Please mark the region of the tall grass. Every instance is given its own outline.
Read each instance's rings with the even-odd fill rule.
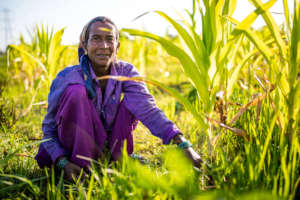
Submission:
[[[20,44],[18,45],[11,44],[8,48],[9,50],[10,65],[9,66],[14,68],[16,74],[23,76],[28,83],[30,89],[34,88],[34,83],[39,80],[42,80],[47,88],[49,88],[52,81],[55,77],[58,71],[62,69],[65,65],[78,62],[76,59],[76,54],[72,53],[77,48],[70,46],[61,44],[62,36],[64,32],[65,28],[61,29],[54,33],[53,28],[50,30],[43,25],[39,26],[36,26],[31,36],[31,40],[28,44],[25,40],[21,34],[20,39]],[[67,50],[73,48],[72,52]]]
[[[27,106],[23,110],[19,117],[25,116],[32,108],[33,104],[41,99],[46,97],[44,93],[39,92],[39,90],[49,90],[51,82],[55,77],[59,70],[61,70],[64,66],[76,63],[76,47],[64,45],[61,44],[62,36],[64,32],[64,28],[54,32],[52,27],[51,30],[43,25],[35,27],[31,35],[31,42],[26,42],[21,34],[20,39],[20,44],[16,45],[12,44],[8,46],[8,73],[12,73],[12,77],[10,84],[14,86],[14,83],[23,83],[23,87],[26,92],[30,93],[31,98],[22,100],[27,102]],[[14,95],[18,97],[20,91],[12,88],[11,92],[19,91]],[[39,97],[40,93],[45,96]]]
[[[286,20],[286,32],[282,32],[268,10],[277,0],[271,0],[263,4],[260,0],[250,0],[257,9],[240,22],[232,18],[235,7],[236,1],[213,1],[204,0],[202,6],[200,1],[193,1],[193,11],[189,13],[191,24],[184,19],[180,23],[169,17],[165,12],[155,11],[172,25],[183,42],[184,46],[174,44],[166,38],[148,32],[131,29],[122,29],[132,35],[145,37],[156,41],[163,46],[170,55],[176,57],[181,63],[183,71],[189,78],[196,90],[203,107],[199,113],[194,110],[198,110],[176,94],[173,94],[198,120],[201,116],[200,124],[207,132],[210,139],[210,144],[214,144],[217,137],[213,137],[210,129],[206,129],[207,126],[211,127],[211,122],[215,122],[222,127],[232,131],[239,135],[246,135],[247,142],[242,144],[240,153],[233,159],[228,159],[232,150],[225,151],[221,148],[216,148],[215,160],[222,173],[217,173],[221,181],[226,175],[226,171],[229,175],[235,171],[239,174],[235,177],[231,175],[233,182],[240,184],[244,182],[241,178],[245,179],[244,173],[248,174],[245,185],[252,188],[260,184],[267,189],[271,189],[280,196],[292,198],[298,186],[300,179],[295,177],[299,170],[299,110],[300,102],[299,65],[299,22],[300,2],[295,0],[293,16],[290,14],[287,1],[283,1]],[[259,66],[249,67],[250,72],[249,77],[253,75],[264,94],[254,99],[237,113],[229,125],[233,125],[250,105],[256,105],[256,121],[250,116],[244,118],[243,126],[238,128],[229,127],[221,117],[217,120],[210,119],[213,115],[213,106],[219,106],[218,101],[215,105],[215,96],[220,89],[225,91],[225,101],[222,113],[227,113],[227,100],[232,98],[232,93],[238,77],[245,81],[244,78],[238,76],[240,71],[246,63],[263,64]],[[267,38],[261,38],[258,31],[257,33],[250,27],[260,14],[266,22],[266,28],[269,33]],[[248,49],[241,46],[245,36],[256,48]],[[201,30],[199,35],[195,30],[199,21],[201,21]],[[237,63],[237,57],[242,54],[246,55],[243,60]],[[197,20],[195,13],[198,7],[201,18]],[[257,75],[256,70],[260,70],[263,77]],[[227,170],[230,165],[233,170]],[[294,19],[291,24],[290,18]],[[254,73],[250,71],[254,69]]]

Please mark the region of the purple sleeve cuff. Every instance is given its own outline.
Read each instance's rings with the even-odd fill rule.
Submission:
[[[54,162],[55,164],[56,159],[61,156],[65,155],[66,157],[68,154],[68,153],[65,149],[61,147],[58,141],[57,142],[54,138],[41,144],[50,156],[53,164]]]
[[[66,151],[62,148],[56,148],[58,149],[54,149],[56,150],[51,154],[50,155],[53,163],[55,163],[55,162],[57,159],[58,158],[61,156],[66,156]]]
[[[169,144],[172,138],[177,135],[180,134],[182,134],[178,128],[174,125],[163,138],[163,144]]]

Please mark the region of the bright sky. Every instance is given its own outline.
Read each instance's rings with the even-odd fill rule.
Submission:
[[[192,6],[192,0],[0,0],[0,49],[3,50],[5,46],[5,33],[4,35],[5,25],[4,20],[5,18],[3,10],[7,9],[10,11],[8,16],[11,33],[10,38],[10,42],[17,42],[20,34],[28,37],[27,30],[31,31],[36,24],[42,24],[53,26],[55,30],[65,27],[67,27],[63,39],[63,43],[68,44],[74,44],[78,43],[78,39],[83,26],[93,17],[102,15],[110,17],[117,25],[120,29],[124,27],[136,28],[140,29],[144,27],[148,31],[159,34],[163,34],[170,25],[164,21],[164,19],[152,13],[132,22],[133,19],[145,12],[153,10],[159,10],[164,11],[172,17],[178,18],[176,12],[183,13],[185,8],[191,10]],[[237,8],[234,14],[234,18],[240,21],[248,15],[255,8],[246,0],[238,0]],[[283,13],[282,0],[278,0],[270,10],[271,12]],[[284,19],[284,15],[280,14],[274,14],[275,19],[278,23],[282,23]],[[255,26],[263,26],[263,19],[255,21]],[[288,0],[289,5],[292,6],[294,0]]]

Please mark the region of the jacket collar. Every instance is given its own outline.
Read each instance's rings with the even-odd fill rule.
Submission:
[[[105,94],[103,94],[101,95],[105,95],[103,104],[105,105],[107,102],[109,98],[112,94],[116,86],[117,81],[113,79],[108,79],[108,81],[106,87]],[[108,75],[117,76],[118,74],[116,67],[117,63],[112,63],[110,69],[110,74]],[[92,80],[93,80],[98,83],[98,80],[96,75],[91,65],[92,64],[89,64],[90,72],[91,72],[91,76]]]

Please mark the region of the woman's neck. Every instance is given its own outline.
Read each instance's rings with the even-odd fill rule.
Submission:
[[[99,77],[107,75],[109,75],[110,71],[110,66],[106,67],[108,66],[101,66],[93,67],[93,64],[92,66],[93,70],[96,76]]]

